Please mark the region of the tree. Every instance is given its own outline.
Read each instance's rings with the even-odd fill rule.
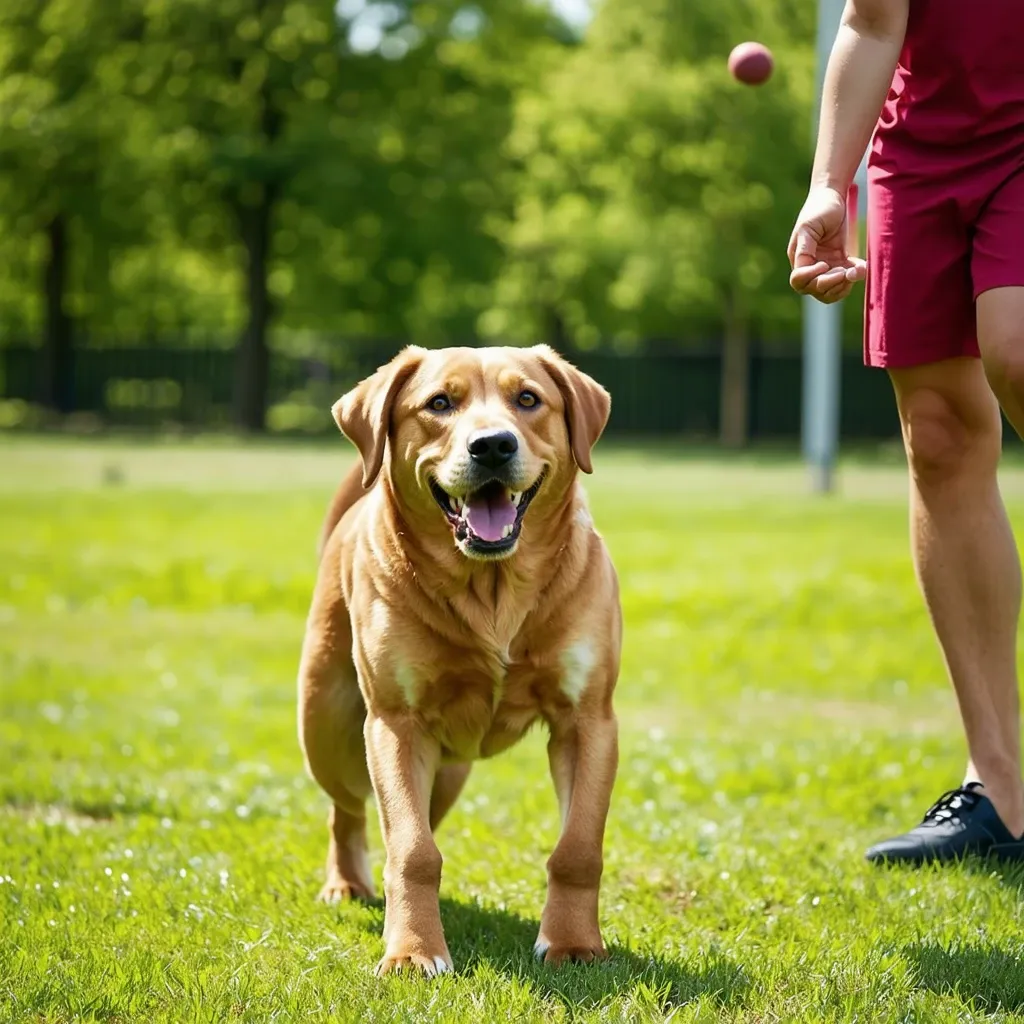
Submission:
[[[0,11],[0,204],[17,236],[30,239],[42,236],[41,279],[44,365],[42,402],[59,413],[72,409],[72,364],[74,337],[73,280],[79,280],[77,311],[81,316],[87,309],[88,283],[101,276],[110,248],[126,236],[133,174],[124,159],[124,135],[131,99],[109,82],[107,61],[119,59],[125,49],[131,50],[140,30],[139,12],[128,2],[97,0],[7,0]],[[21,246],[22,259],[30,258],[32,246]],[[83,251],[76,261],[75,247]]]
[[[337,75],[340,41],[333,3],[317,0],[146,0],[146,44],[162,89],[158,113],[174,178],[189,196],[177,210],[184,237],[200,247],[236,246],[242,253],[246,321],[238,344],[235,409],[236,424],[245,431],[262,431],[265,422],[269,366],[268,332],[275,309],[269,286],[275,218],[297,174],[307,163],[320,159],[324,106]]]
[[[519,91],[538,76],[547,58],[564,48],[563,32],[545,4],[520,0],[490,0],[468,7],[460,0],[421,0],[411,3],[350,3],[338,5],[347,14],[347,42],[324,134],[324,158],[301,169],[286,206],[290,227],[287,241],[296,254],[287,280],[288,304],[283,314],[288,325],[323,328],[350,336],[369,335],[434,343],[467,341],[477,337],[477,319],[490,302],[490,290],[504,258],[501,243],[488,229],[493,218],[511,214],[513,194],[509,160],[504,150]]]
[[[605,0],[578,52],[521,99],[509,148],[521,165],[516,212],[499,230],[510,255],[497,289],[497,301],[481,322],[489,336],[562,333],[573,344],[588,348],[605,342],[632,349],[648,338],[671,338],[715,329],[723,339],[722,440],[735,445],[746,437],[748,340],[753,329],[792,328],[799,307],[788,298],[785,250],[791,223],[805,190],[809,161],[810,103],[813,85],[814,6],[795,0],[711,0],[682,4],[669,0]],[[776,51],[777,71],[770,83],[757,89],[740,86],[729,78],[725,61],[732,46],[746,38],[761,38]]]

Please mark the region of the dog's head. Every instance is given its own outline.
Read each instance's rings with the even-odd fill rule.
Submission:
[[[331,410],[340,428],[358,448],[363,462],[363,486],[368,488],[380,474],[388,450],[388,471],[398,495],[411,513],[413,527],[447,523],[459,550],[471,558],[490,559],[506,558],[516,550],[530,505],[553,507],[566,496],[578,469],[591,473],[591,450],[606,426],[611,401],[605,389],[545,345],[526,349],[502,348],[427,350],[411,346],[341,398]]]

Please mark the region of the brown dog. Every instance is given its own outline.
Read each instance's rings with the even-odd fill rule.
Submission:
[[[606,956],[597,920],[604,830],[617,764],[617,726],[611,702],[619,668],[621,619],[616,573],[588,512],[576,469],[591,473],[591,450],[607,421],[611,401],[604,389],[545,346],[530,348],[406,350],[334,404],[334,418],[362,456],[332,501],[322,537],[322,559],[306,631],[299,677],[299,732],[308,770],[333,800],[326,879],[322,899],[373,898],[374,886],[367,856],[365,800],[375,794],[385,847],[385,952],[378,975],[413,964],[431,976],[452,966],[440,918],[438,893],[443,861],[432,834],[466,782],[471,761],[508,749],[540,718],[550,727],[549,761],[561,809],[562,834],[548,862],[548,893],[535,950],[550,963]]]

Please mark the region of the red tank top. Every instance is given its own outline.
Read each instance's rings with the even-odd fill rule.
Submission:
[[[910,0],[909,22],[899,64],[876,131],[876,150],[904,139],[945,149],[967,145],[983,137],[1017,133],[1024,142],[1024,0]]]

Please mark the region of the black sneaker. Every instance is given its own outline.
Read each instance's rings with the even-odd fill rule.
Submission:
[[[1003,823],[990,800],[980,792],[980,783],[971,784],[945,793],[926,813],[920,825],[904,834],[874,845],[866,852],[866,859],[875,863],[897,863],[918,864],[949,861],[968,856],[990,857],[1007,860],[1024,860],[1024,838],[1015,840]]]

